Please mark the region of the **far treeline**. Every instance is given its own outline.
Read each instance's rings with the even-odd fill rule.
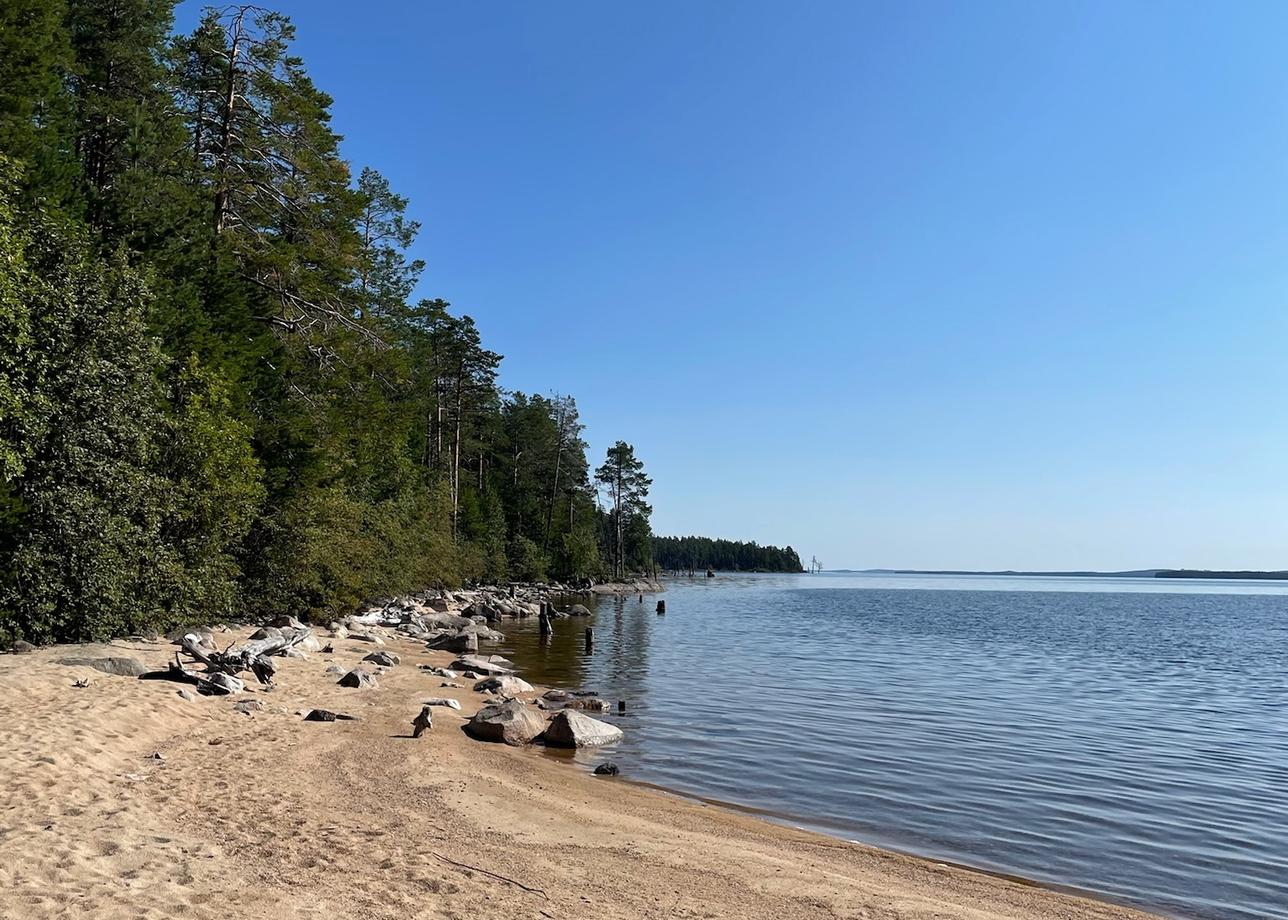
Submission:
[[[591,467],[574,398],[506,392],[496,382],[501,356],[486,348],[473,320],[436,299],[412,299],[425,265],[408,255],[418,229],[403,198],[373,169],[354,170],[341,155],[326,96],[291,50],[294,29],[285,17],[251,6],[208,10],[192,34],[172,36],[174,0],[8,0],[0,5],[0,640],[85,640],[203,622],[286,614],[327,618],[368,598],[427,586],[485,580],[602,579],[651,568],[649,481],[630,444],[618,440],[599,467]]]
[[[803,568],[800,558],[792,547],[761,546],[754,542],[744,542],[693,536],[679,537],[654,536],[652,540],[653,561],[663,570],[680,571],[713,569],[727,571],[768,572],[802,572]]]

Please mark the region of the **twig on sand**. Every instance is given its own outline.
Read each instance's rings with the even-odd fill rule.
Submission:
[[[480,867],[457,861],[436,852],[430,852],[433,856],[445,862],[458,867],[475,871],[498,880],[506,882],[529,892],[539,894],[549,900],[547,892],[543,889],[528,886],[516,880]]]

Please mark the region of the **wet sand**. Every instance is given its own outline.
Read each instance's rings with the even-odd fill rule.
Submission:
[[[128,655],[161,668],[175,650],[167,643],[125,642],[0,656],[0,918],[442,918],[692,918],[789,920],[974,918],[1145,918],[1145,913],[1008,879],[816,835],[618,780],[597,777],[538,752],[471,741],[459,728],[484,700],[470,689],[440,689],[442,679],[417,670],[417,663],[446,665],[453,656],[394,638],[385,648],[403,657],[374,690],[339,689],[326,665],[354,666],[374,647],[354,640],[334,640],[335,654],[312,653],[307,660],[281,659],[276,690],[185,701],[174,683],[119,677],[54,663],[65,656]],[[464,711],[435,708],[433,733],[411,741],[411,720],[431,695],[456,698]],[[359,716],[357,722],[305,723],[296,712],[318,707]],[[265,709],[243,716],[233,706],[244,698],[261,700]]]

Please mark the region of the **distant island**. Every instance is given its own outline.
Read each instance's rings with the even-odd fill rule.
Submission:
[[[1151,569],[1120,571],[1035,571],[1001,570],[996,571],[950,570],[879,569],[846,569],[830,570],[838,572],[852,572],[864,574],[994,576],[1065,577],[1103,577],[1246,580],[1288,580],[1288,570],[1271,571],[1253,570],[1202,570],[1180,569]]]
[[[753,541],[749,542],[694,536],[675,537],[653,536],[652,541],[653,558],[657,566],[664,570],[685,571],[712,570],[758,572],[783,572],[798,573],[804,570],[797,552],[790,546],[783,548],[770,545],[762,546]]]

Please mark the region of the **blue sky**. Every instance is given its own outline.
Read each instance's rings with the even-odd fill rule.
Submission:
[[[296,0],[275,4],[298,25],[297,50],[334,105],[346,157],[384,172],[425,225],[416,252],[429,263],[421,294],[443,297],[478,321],[510,388],[576,395],[596,458],[617,437],[632,441],[654,478],[655,530],[788,543],[834,567],[1015,568],[1288,567],[1288,361],[1288,53],[1288,7],[1278,3],[786,2],[427,2]],[[179,24],[192,24],[199,5],[183,5]]]

